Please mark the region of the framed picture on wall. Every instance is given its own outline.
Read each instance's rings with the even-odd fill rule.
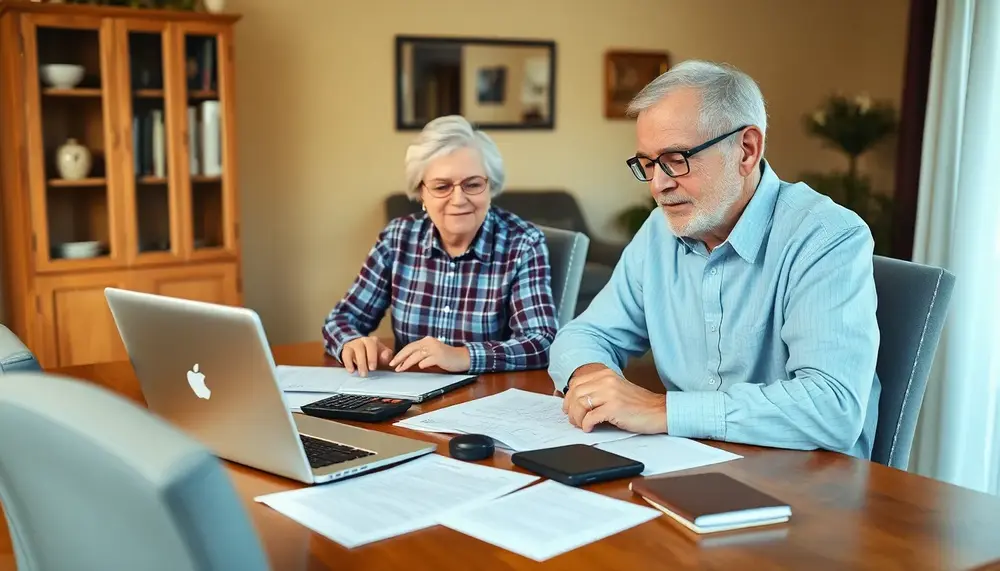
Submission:
[[[645,85],[669,69],[669,54],[665,52],[641,51],[608,51],[605,55],[605,118],[626,118],[625,110],[629,102]]]

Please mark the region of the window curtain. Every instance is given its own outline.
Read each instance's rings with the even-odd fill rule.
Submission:
[[[911,471],[966,487],[995,494],[1000,493],[1000,283],[1000,53],[1000,0],[939,0],[937,9],[924,140],[922,150],[913,261],[946,268],[958,277],[948,316],[927,388],[909,466]]]

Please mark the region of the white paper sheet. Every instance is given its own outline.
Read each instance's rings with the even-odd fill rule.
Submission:
[[[283,392],[284,401],[291,412],[301,412],[301,406],[333,396],[334,393],[300,392]]]
[[[649,521],[662,514],[657,510],[547,480],[542,483],[489,502],[454,511],[442,517],[439,523],[457,531],[538,561],[542,561]]]
[[[320,534],[346,547],[351,548],[434,525],[447,511],[500,497],[539,479],[534,476],[460,461],[435,454],[430,454],[389,469],[348,480],[296,490],[260,496],[255,499]]]
[[[317,367],[277,365],[276,370],[277,382],[282,391],[291,392],[316,392],[333,393],[338,392],[340,387],[350,376],[345,369],[337,367]]]
[[[474,375],[426,373],[405,371],[398,373],[391,371],[376,370],[371,372],[364,378],[354,375],[349,377],[339,388],[339,392],[347,394],[356,394],[415,400],[426,394],[432,394],[460,381],[474,377]]]
[[[436,391],[475,375],[442,374],[404,371],[399,373],[387,370],[378,370],[369,372],[367,377],[361,377],[356,373],[351,373],[340,367],[320,367],[278,366],[276,370],[279,387],[285,392],[313,392],[367,395],[391,398],[416,399],[422,395]]]
[[[629,439],[599,444],[597,447],[616,454],[642,462],[645,468],[641,475],[647,476],[699,467],[743,458],[742,456],[688,439],[663,435],[639,435]]]
[[[395,425],[428,432],[469,433],[486,434],[505,447],[516,451],[531,450],[571,444],[585,444],[590,445],[629,438],[634,434],[613,427],[601,426],[588,433],[572,425],[566,414],[562,412],[562,398],[514,389],[401,420]]]

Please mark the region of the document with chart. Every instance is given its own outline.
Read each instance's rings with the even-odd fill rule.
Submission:
[[[514,389],[509,389],[504,392],[401,420],[395,425],[427,432],[462,433],[478,433],[490,436],[500,445],[515,451],[532,450],[570,444],[580,444],[591,445],[630,438],[634,434],[609,426],[600,426],[588,433],[572,425],[562,410],[562,398]]]

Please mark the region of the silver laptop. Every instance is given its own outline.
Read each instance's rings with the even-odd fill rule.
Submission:
[[[258,315],[252,310],[117,289],[106,288],[105,295],[150,411],[186,432],[225,459],[306,483],[324,483],[413,458],[435,451],[434,444],[289,412],[277,382],[275,364]]]

